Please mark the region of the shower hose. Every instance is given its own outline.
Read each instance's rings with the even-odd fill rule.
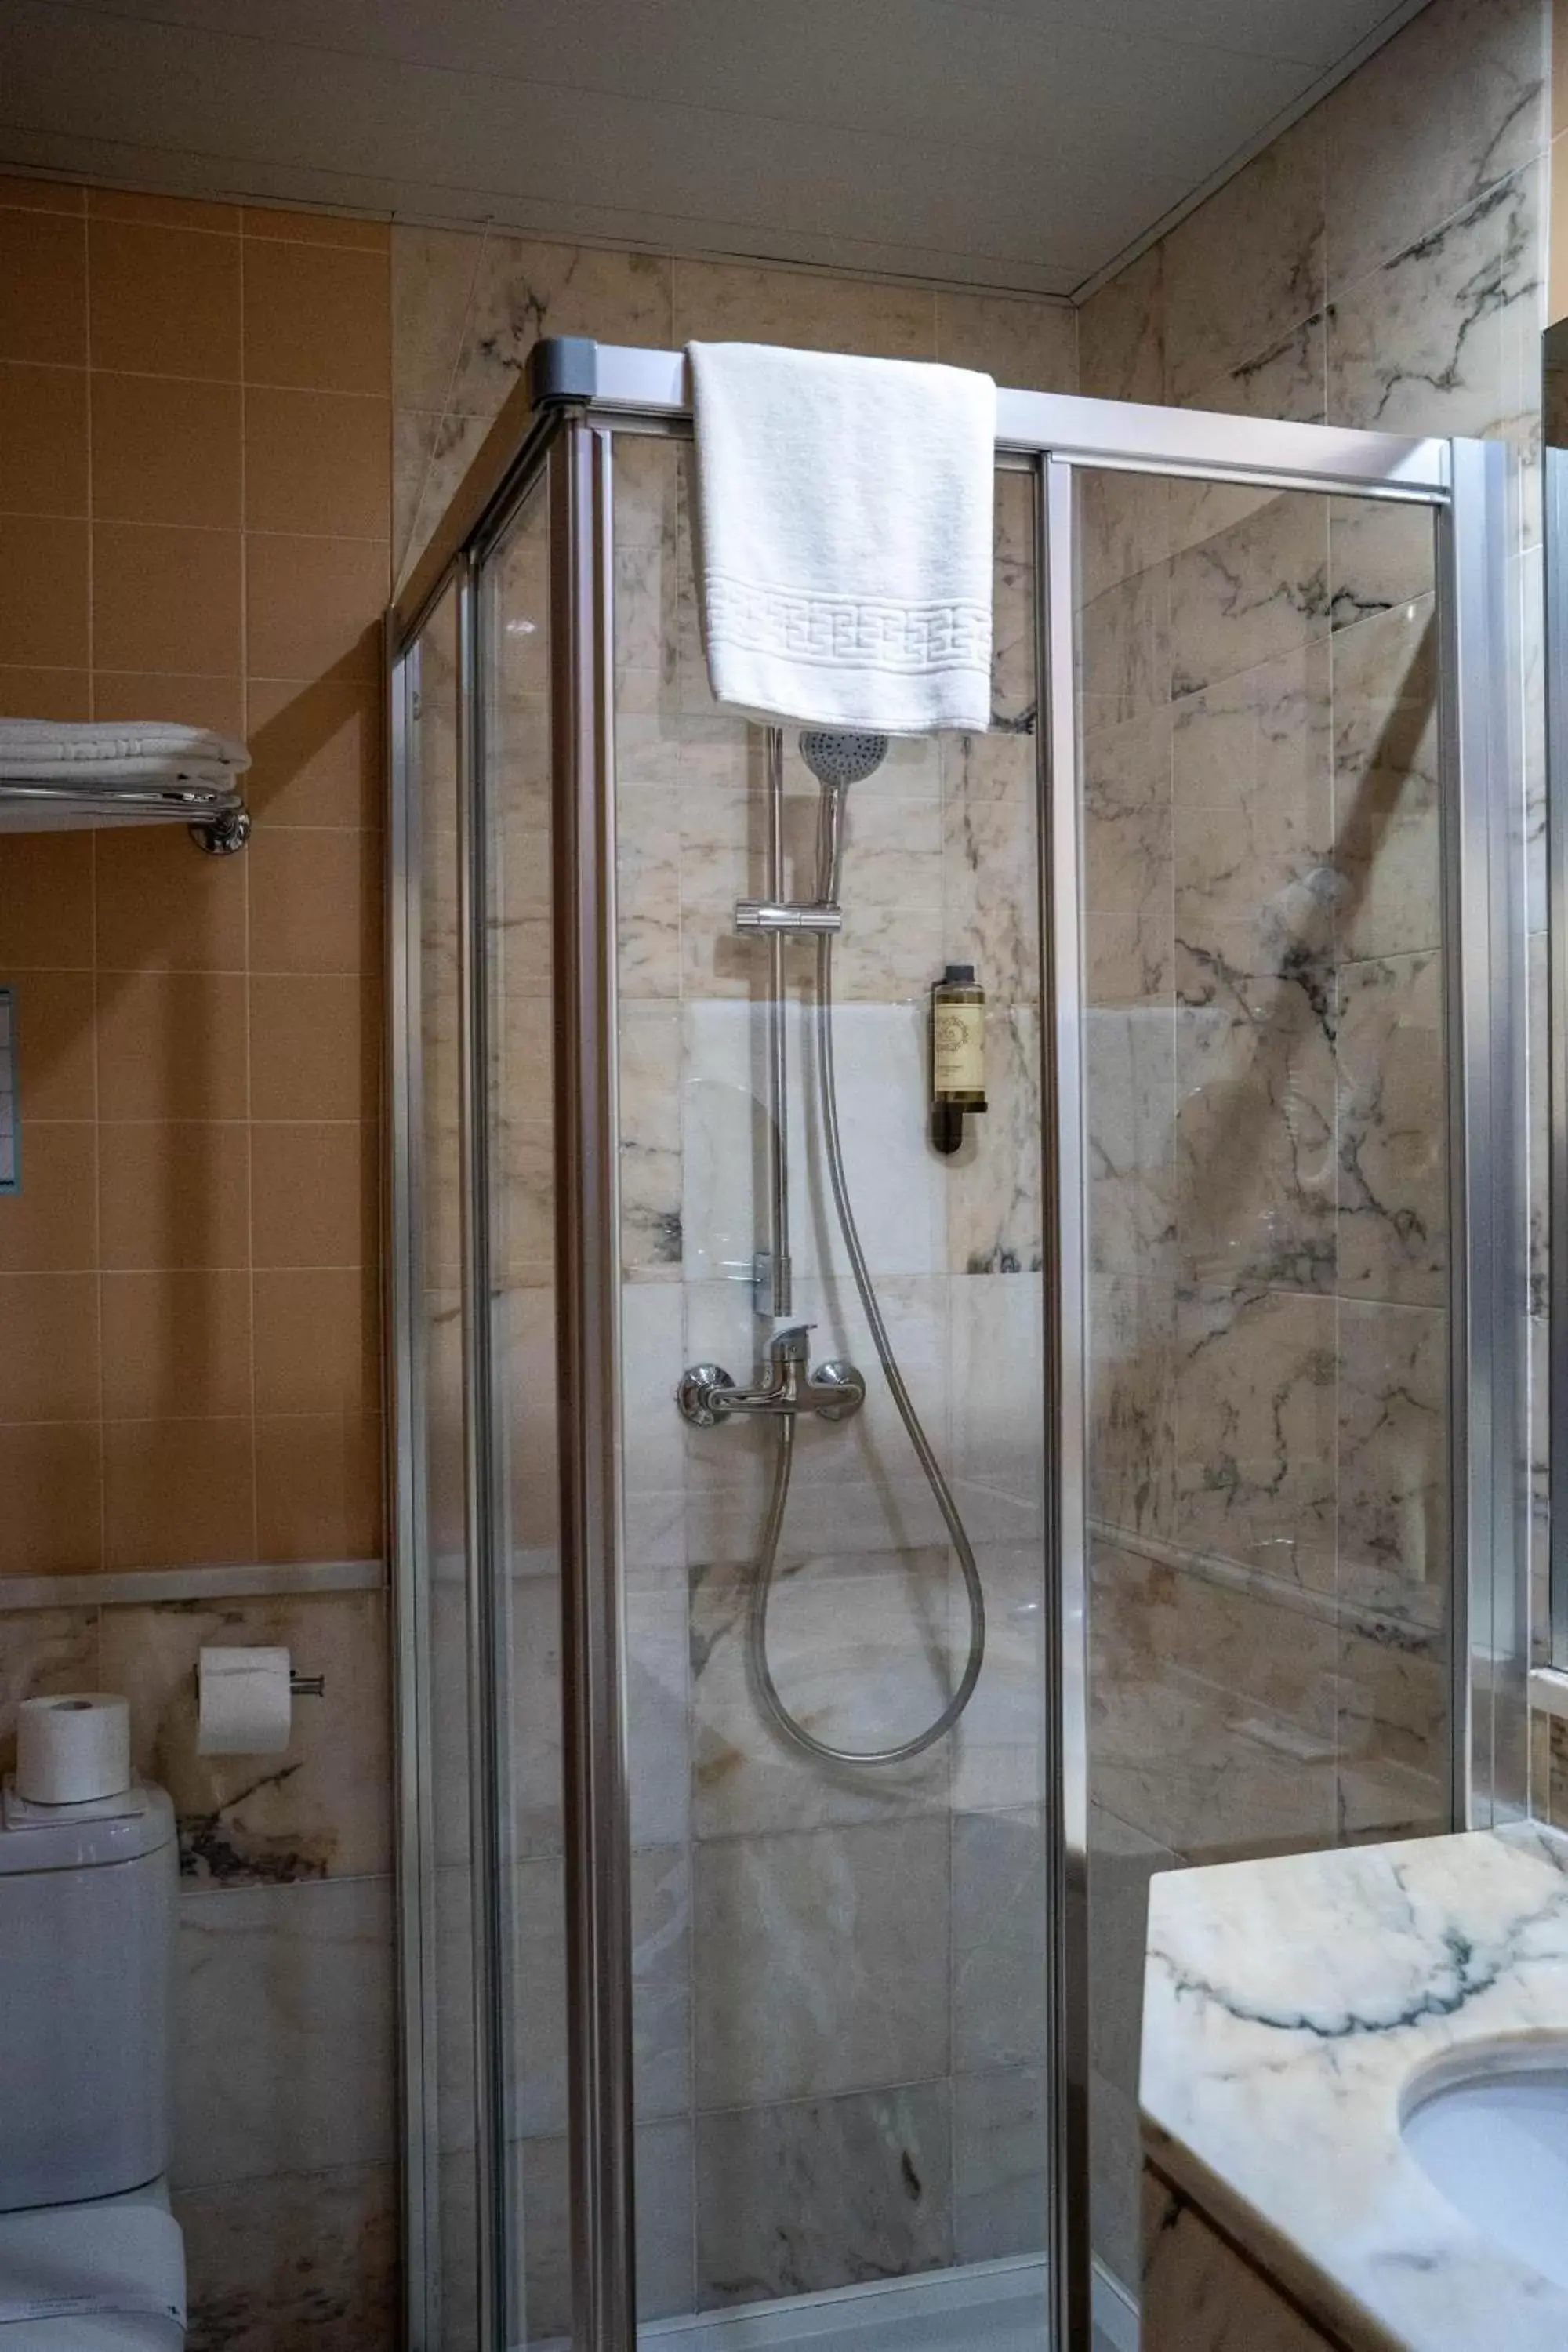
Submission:
[[[857,1768],[897,1765],[917,1757],[946,1737],[968,1707],[983,1667],[986,1637],[984,1598],[973,1550],[945,1476],[926,1434],[892,1348],[862,1247],[846,1177],[838,1116],[833,1040],[833,940],[826,932],[817,940],[816,1003],[816,1066],[820,1110],[833,1202],[861,1304],[889,1391],[956,1552],[965,1588],[969,1622],[968,1654],[963,1675],[941,1715],[920,1733],[895,1746],[868,1749],[847,1748],[819,1738],[791,1713],[776,1687],[768,1660],[768,1622],[794,1464],[795,1429],[794,1413],[779,1416],[773,1482],[755,1572],[752,1580],[747,1622],[748,1661],[754,1685],[775,1727],[793,1745],[822,1762]]]

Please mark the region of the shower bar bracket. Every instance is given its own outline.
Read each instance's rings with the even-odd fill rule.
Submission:
[[[842,927],[842,908],[831,902],[795,904],[752,900],[738,901],[733,916],[736,932],[748,935],[816,935],[838,933]]]
[[[687,1421],[699,1427],[711,1427],[736,1414],[746,1416],[793,1415],[810,1411],[826,1422],[848,1420],[865,1403],[866,1389],[863,1376],[852,1363],[838,1359],[826,1361],[802,1378],[808,1358],[810,1325],[795,1325],[776,1333],[770,1343],[767,1360],[755,1388],[742,1391],[723,1368],[708,1362],[687,1369],[676,1391],[679,1409]]]

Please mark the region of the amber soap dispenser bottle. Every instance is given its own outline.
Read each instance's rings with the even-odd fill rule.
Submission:
[[[934,1149],[946,1156],[957,1151],[963,1140],[964,1115],[985,1112],[984,1044],[985,994],[972,965],[950,964],[931,990],[931,1139]]]

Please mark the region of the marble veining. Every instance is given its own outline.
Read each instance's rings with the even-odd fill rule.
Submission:
[[[1162,1876],[1152,1885],[1142,2054],[1144,2137],[1148,2156],[1309,2313],[1347,2340],[1414,2352],[1461,2352],[1505,2341],[1511,2352],[1559,2352],[1568,2332],[1568,2294],[1489,2242],[1445,2200],[1403,2144],[1401,2103],[1432,2063],[1568,2034],[1568,1843],[1550,1831],[1522,1828],[1311,1854]]]

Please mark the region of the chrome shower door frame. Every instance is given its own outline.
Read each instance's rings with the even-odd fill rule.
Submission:
[[[1523,1809],[1526,1584],[1522,842],[1510,713],[1501,449],[1489,443],[1407,438],[1039,394],[1002,391],[998,462],[1033,473],[1038,526],[1040,914],[1045,1022],[1047,1756],[1052,2192],[1044,2220],[1053,2352],[1085,2352],[1089,2341],[1085,1137],[1082,1118],[1081,845],[1076,701],[1075,474],[1107,469],[1410,502],[1430,507],[1438,533],[1444,858],[1447,929],[1454,1821],[1484,1825]],[[689,435],[689,388],[682,355],[556,340],[500,416],[387,624],[393,772],[391,931],[393,1471],[398,1597],[406,2229],[412,2352],[439,2352],[438,2284],[426,2262],[437,2156],[429,2084],[428,1661],[421,1654],[421,1585],[429,1573],[417,1506],[417,1039],[409,1037],[410,959],[417,950],[404,666],[445,583],[478,564],[545,467],[551,477],[556,1186],[567,1846],[571,2127],[576,2352],[634,2352],[629,1863],[621,1494],[616,1170],[612,448],[618,432]],[[481,2352],[500,2352],[517,2250],[505,2242],[499,2185],[500,2101],[480,2093],[495,2226],[481,2229]],[[483,1465],[469,1449],[473,1590],[494,1602]],[[474,1820],[489,1826],[475,1874],[497,1869],[492,1749],[476,1741]],[[468,741],[470,891],[486,903],[476,748]],[[469,1068],[465,1089],[472,1133],[483,1139],[485,1072]],[[483,1145],[467,1160],[470,1220],[484,1213]],[[493,2052],[504,1991],[480,1952]],[[468,709],[479,709],[479,649],[466,637]],[[490,1934],[494,1904],[476,1895],[476,1925]]]

